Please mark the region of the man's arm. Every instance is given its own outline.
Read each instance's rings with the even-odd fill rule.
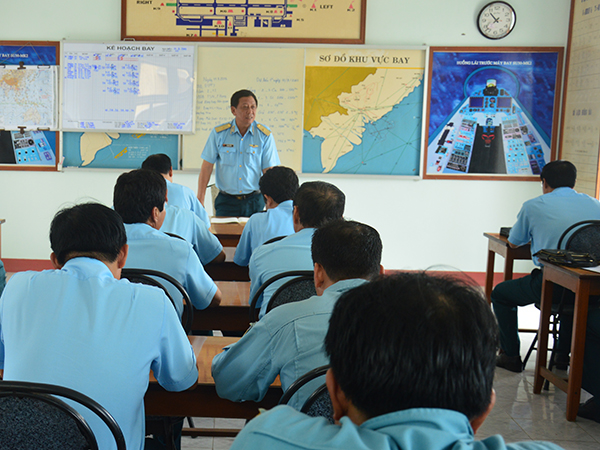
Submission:
[[[213,170],[214,164],[208,162],[204,160],[202,164],[198,180],[198,199],[204,207],[204,201],[206,193],[207,186],[208,184]]]
[[[186,271],[184,287],[185,287],[195,308],[201,310],[211,306],[218,306],[221,300],[222,294],[214,282],[205,271],[197,255],[193,250],[190,244],[190,249],[186,265]]]
[[[215,387],[219,396],[233,401],[261,401],[268,389],[279,373],[279,368],[274,366],[272,357],[273,337],[263,322],[258,322],[236,343],[224,348],[223,352],[215,356],[212,363],[212,375],[215,381]]]
[[[159,341],[159,356],[152,362],[151,367],[157,380],[161,386],[170,391],[182,391],[194,385],[198,379],[198,372],[196,364],[196,359],[191,345],[181,325],[175,309],[171,305],[169,300],[164,297],[164,311],[162,331]]]

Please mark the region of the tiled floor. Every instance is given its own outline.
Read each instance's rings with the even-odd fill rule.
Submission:
[[[552,441],[567,450],[598,450],[600,446],[600,424],[589,420],[579,418],[574,422],[568,422],[565,417],[566,401],[566,394],[551,385],[548,391],[544,391],[539,395],[533,394],[533,370],[536,356],[534,352],[523,374],[517,374],[501,369],[497,369],[494,385],[497,396],[496,406],[475,437],[480,439],[497,434],[502,435],[507,442],[538,440]],[[228,450],[233,440],[229,438],[190,438],[184,437],[182,441],[182,449]],[[196,426],[223,428],[227,427],[242,428],[244,421],[239,420],[213,419],[196,419]],[[519,316],[521,327],[537,328],[539,313],[534,307],[521,308]],[[522,334],[522,353],[524,355],[533,337],[532,334]],[[582,402],[590,396],[586,393],[582,393]]]

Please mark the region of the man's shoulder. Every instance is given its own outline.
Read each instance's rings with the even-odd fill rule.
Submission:
[[[230,130],[233,125],[232,122],[227,122],[217,126],[213,129],[215,133],[219,133],[223,132],[227,130]]]
[[[267,137],[271,135],[271,130],[266,126],[255,121],[256,127],[263,135],[267,136]]]

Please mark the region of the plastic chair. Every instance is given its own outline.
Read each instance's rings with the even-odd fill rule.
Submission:
[[[37,383],[14,381],[0,381],[0,442],[4,450],[30,450],[98,449],[98,444],[91,428],[79,412],[56,396],[71,400],[83,406],[100,418],[106,425],[114,438],[118,450],[126,450],[125,440],[119,425],[107,410],[89,397],[66,387]]]
[[[323,417],[333,424],[333,409],[330,397],[325,383],[316,389],[307,399],[301,409],[302,412],[312,417]],[[288,404],[290,399],[304,386],[311,381],[326,374],[330,366],[326,365],[314,369],[305,374],[292,383],[281,398],[278,404]]]
[[[569,227],[563,232],[558,241],[557,248],[562,249],[585,253],[589,253],[596,259],[600,259],[600,220],[586,220],[575,223]],[[552,334],[554,343],[549,363],[550,371],[556,365],[562,369],[566,369],[567,362],[556,364],[556,353],[554,347],[558,339],[559,331],[560,315],[573,312],[573,305],[568,304],[567,300],[567,290],[563,289],[560,302],[552,305],[552,310],[550,320],[550,333]],[[533,350],[537,350],[536,346],[538,339],[538,333],[536,332],[531,345],[523,361],[523,368],[524,368]],[[596,298],[596,302],[590,303],[590,306],[598,307]],[[545,389],[548,389],[548,382],[545,382]],[[564,248],[562,242],[565,241]]]
[[[294,271],[283,272],[272,277],[263,283],[251,299],[250,304],[249,319],[251,323],[258,321],[259,308],[255,308],[258,300],[266,288],[275,282],[282,279],[292,277],[306,280],[309,276],[312,281],[314,276],[314,271],[298,270]],[[316,291],[305,297],[306,289],[302,288],[302,293],[297,296],[291,295],[289,301],[298,301],[303,300],[311,296],[316,294]],[[276,295],[282,295],[282,288],[288,283],[282,285],[270,299],[270,303],[273,301]],[[313,282],[313,289],[314,287],[314,280]],[[293,283],[289,286],[293,286]]]
[[[182,296],[183,302],[182,326],[188,336],[191,332],[193,321],[194,311],[188,294],[179,281],[169,275],[159,271],[148,269],[124,268],[121,272],[121,278],[127,279],[131,282],[145,284],[158,287],[164,291],[171,302],[176,309],[176,305],[174,300],[162,283],[151,277],[156,277],[164,280],[172,284],[179,292]]]

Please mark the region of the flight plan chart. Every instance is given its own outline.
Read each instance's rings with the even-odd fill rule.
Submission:
[[[143,38],[158,37],[199,39],[206,38],[213,40],[238,38],[255,39],[295,39],[306,41],[326,39],[351,43],[364,43],[364,35],[361,25],[365,10],[365,0],[284,0],[273,3],[260,0],[192,1],[123,0],[126,6],[124,17],[125,33],[122,37]]]
[[[153,43],[65,43],[63,55],[63,126],[64,130],[111,131],[132,132],[191,133],[194,129],[195,50],[194,45],[168,45]]]

